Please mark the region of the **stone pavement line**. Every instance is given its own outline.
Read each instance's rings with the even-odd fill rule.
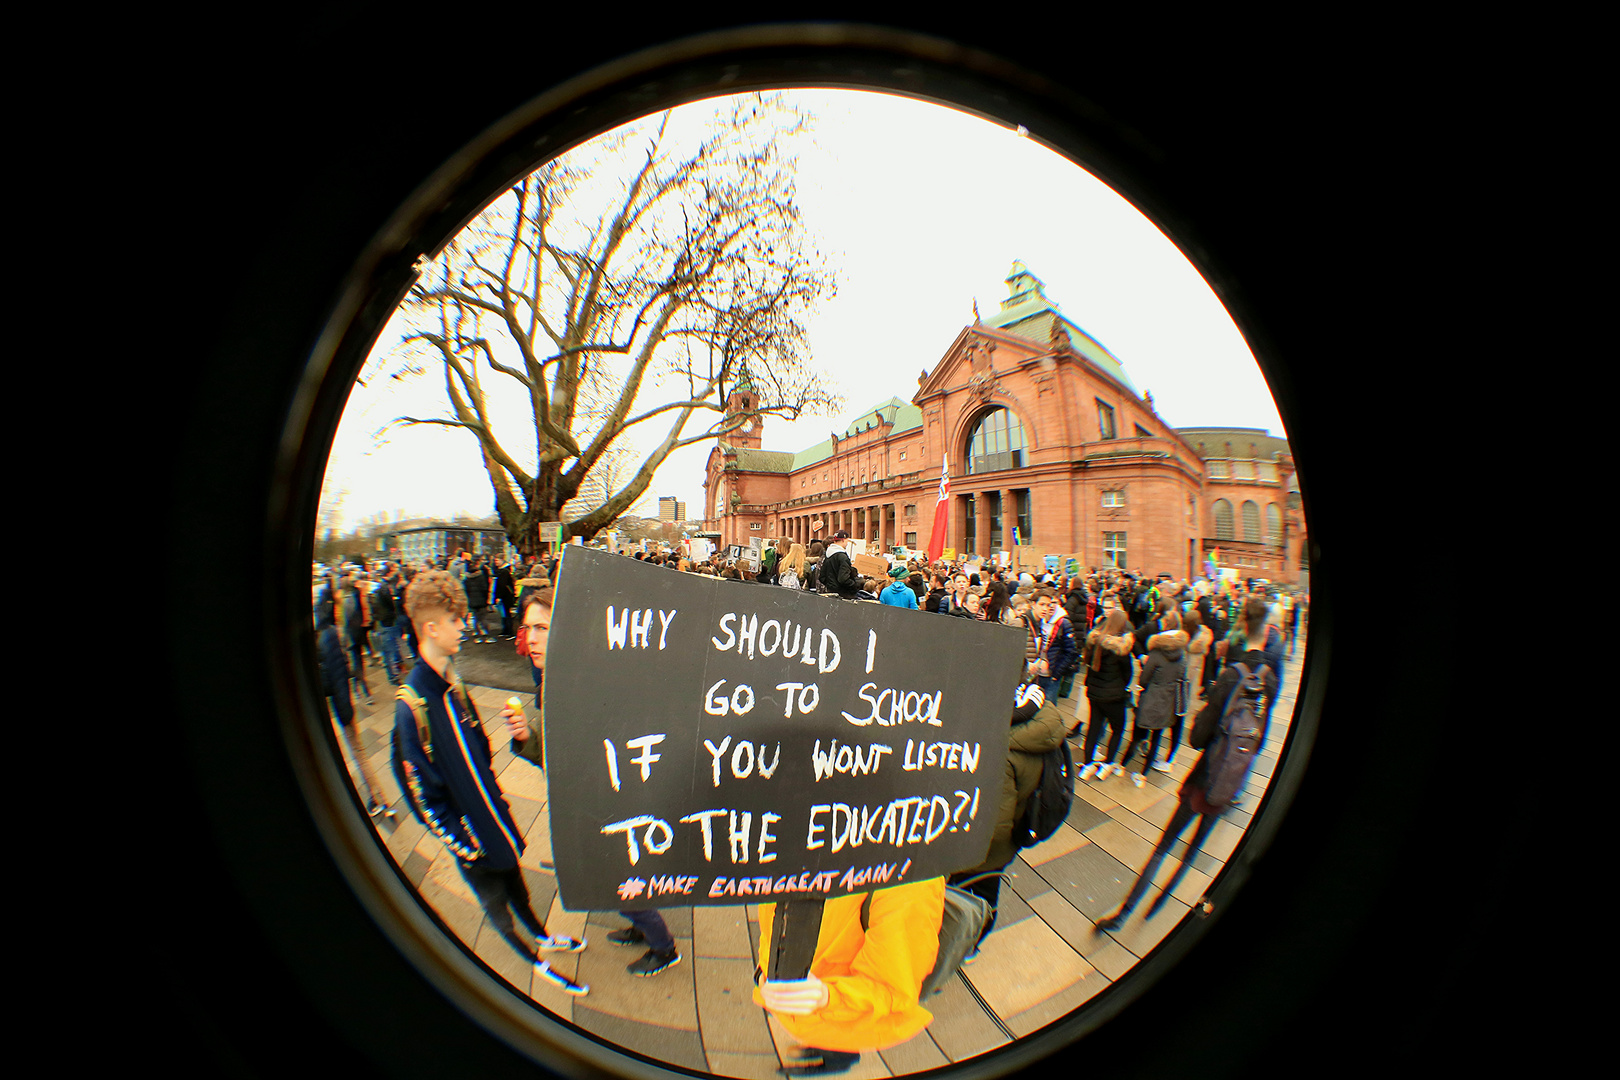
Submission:
[[[1005,1028],[1020,1038],[1060,1019],[1123,976],[1178,925],[1230,857],[1271,779],[1290,727],[1304,658],[1303,645],[1289,658],[1265,747],[1245,788],[1244,810],[1229,810],[1190,861],[1190,870],[1152,923],[1142,918],[1186,851],[1186,837],[1175,844],[1138,910],[1119,932],[1096,935],[1093,923],[1118,907],[1174,809],[1177,790],[1199,755],[1183,743],[1170,773],[1148,772],[1140,790],[1126,776],[1078,783],[1070,818],[1049,840],[1021,852],[1007,870],[997,927],[964,975],[973,992],[958,979],[924,1004],[935,1016],[929,1028],[906,1044],[864,1056],[847,1080],[908,1074],[982,1055],[1006,1043]],[[620,1046],[670,1063],[743,1080],[771,1080],[793,1038],[751,1000],[759,931],[754,905],[666,910],[683,962],[653,979],[636,979],[623,970],[640,952],[607,944],[605,934],[628,923],[612,912],[569,912],[556,899],[545,773],[511,754],[498,714],[512,690],[469,686],[495,750],[492,763],[529,845],[521,861],[532,895],[551,932],[587,937],[590,946],[581,954],[547,954],[555,968],[592,985],[591,995],[576,999],[532,978],[531,970],[490,927],[444,846],[411,817],[392,775],[389,750],[395,689],[368,667],[375,706],[356,701],[361,746],[396,818],[374,821],[388,853],[428,905],[490,967],[548,1011]],[[1074,727],[1089,712],[1083,689],[1056,703]],[[344,755],[353,783],[361,791],[360,773]]]

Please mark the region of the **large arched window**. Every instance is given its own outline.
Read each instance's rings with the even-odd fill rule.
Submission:
[[[981,418],[969,438],[967,450],[967,473],[974,474],[1020,467],[1025,464],[1026,441],[1023,426],[1018,417],[1005,408],[997,408]]]
[[[1242,511],[1244,538],[1246,542],[1257,543],[1261,542],[1260,513],[1258,504],[1252,500],[1243,502]]]
[[[1278,548],[1281,544],[1281,517],[1279,509],[1273,502],[1266,506],[1266,520],[1267,544]]]
[[[1232,504],[1224,499],[1220,499],[1215,502],[1213,507],[1215,530],[1215,539],[1220,540],[1230,540],[1235,539],[1233,510]]]

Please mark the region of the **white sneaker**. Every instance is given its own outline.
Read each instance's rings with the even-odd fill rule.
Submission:
[[[1089,780],[1097,767],[1096,763],[1088,763],[1079,770],[1078,775],[1078,780]]]
[[[577,983],[553,969],[547,961],[542,960],[535,962],[534,969],[535,975],[566,993],[575,996],[583,996],[589,993],[589,986]]]
[[[550,935],[536,940],[536,948],[541,951],[554,951],[577,952],[582,951],[586,946],[586,941],[582,939],[575,939],[567,935]]]
[[[1137,772],[1131,772],[1131,781],[1135,787],[1140,788],[1143,786],[1145,778],[1143,773]]]
[[[1108,778],[1110,771],[1110,765],[1106,762],[1097,763],[1096,780],[1100,782]]]
[[[1122,764],[1115,764],[1110,767],[1112,775],[1116,776],[1122,776],[1125,774],[1125,770]]]
[[[1172,770],[1172,763],[1168,760],[1163,761],[1155,761],[1151,767],[1155,770],[1164,773],[1170,773]]]

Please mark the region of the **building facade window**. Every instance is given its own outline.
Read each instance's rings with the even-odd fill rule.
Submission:
[[[1208,460],[1206,465],[1209,478],[1224,479],[1230,477],[1230,472],[1229,463],[1224,460]]]
[[[1246,460],[1233,461],[1233,477],[1237,479],[1252,480],[1257,478],[1254,461]]]
[[[905,518],[910,519],[914,519],[916,516],[917,508],[915,504],[906,504],[903,508]]]
[[[1275,503],[1266,505],[1266,522],[1267,542],[1269,546],[1277,547],[1281,546],[1281,514]]]
[[[1116,438],[1116,432],[1114,410],[1111,406],[1098,399],[1096,400],[1098,419],[1099,435],[1100,439],[1108,440]]]
[[[1003,535],[1002,522],[1003,518],[1000,492],[991,492],[985,498],[985,504],[989,517],[989,534],[991,551],[1000,551],[1007,547],[1011,538]]]
[[[1257,503],[1252,500],[1247,500],[1242,504],[1243,538],[1246,542],[1259,543],[1261,539],[1260,511]]]
[[[1123,507],[1125,504],[1123,490],[1106,490],[1102,492],[1102,501],[1101,505],[1104,507]]]
[[[1126,568],[1126,532],[1103,532],[1103,539],[1104,561],[1120,569]]]
[[[966,457],[968,475],[1022,467],[1025,463],[1026,440],[1022,422],[1006,408],[997,408],[982,418],[969,437]]]
[[[1220,499],[1214,503],[1213,509],[1215,529],[1215,539],[1220,540],[1235,540],[1233,507],[1228,500]]]
[[[1137,438],[1149,438],[1153,437],[1151,432],[1139,424],[1134,425],[1135,434]]]
[[[906,451],[902,450],[899,453],[899,460],[902,461],[906,460]]]
[[[1021,489],[1015,492],[1015,498],[1017,509],[1017,525],[1020,537],[1025,544],[1033,543],[1031,491],[1027,489]]]
[[[976,552],[977,548],[976,544],[977,500],[975,496],[969,495],[966,499],[966,513],[963,550],[967,553]]]
[[[904,534],[904,545],[909,548],[915,549],[917,541],[917,532],[908,532]]]

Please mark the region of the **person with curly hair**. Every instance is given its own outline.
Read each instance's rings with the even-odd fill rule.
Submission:
[[[420,644],[422,662],[412,669],[398,695],[392,744],[394,772],[415,816],[455,854],[457,866],[496,931],[533,965],[534,976],[574,996],[584,995],[589,989],[552,968],[538,953],[549,951],[579,952],[587,943],[565,935],[551,935],[534,909],[518,858],[527,847],[491,765],[491,746],[470,696],[451,662],[460,649],[469,606],[462,586],[446,571],[419,574],[406,591],[405,606]],[[515,931],[514,912],[536,939],[532,947]]]

